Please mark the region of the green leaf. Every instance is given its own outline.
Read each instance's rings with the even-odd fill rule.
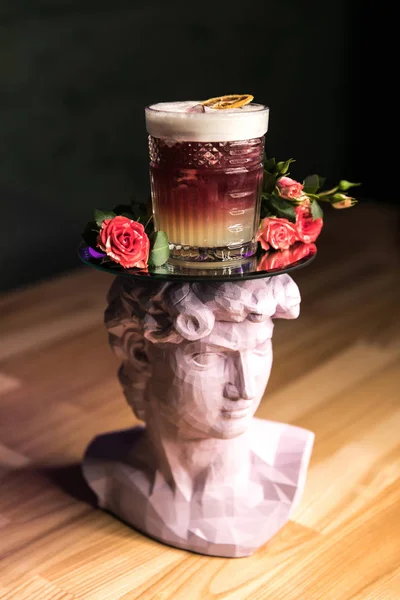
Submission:
[[[96,209],[94,211],[94,219],[96,223],[100,228],[103,221],[103,220],[108,219],[112,219],[116,216],[117,216],[115,212],[108,210],[110,211],[104,211]]]
[[[296,214],[294,205],[290,202],[278,196],[272,195],[267,198],[264,198],[263,202],[265,202],[266,209],[270,212],[270,214],[281,218],[285,218],[294,223],[296,220]]]
[[[165,232],[161,231],[157,231],[152,234],[150,238],[151,244],[151,248],[149,256],[148,265],[151,266],[161,266],[168,260],[170,252],[169,247],[168,238]]]
[[[271,194],[273,191],[275,187],[276,183],[276,177],[270,173],[268,171],[264,170],[263,185],[263,191],[267,194]]]
[[[113,208],[113,212],[117,215],[125,216],[133,220],[137,220],[132,210],[132,206],[128,204],[121,204],[119,205],[118,205]]]
[[[352,187],[356,187],[361,185],[361,183],[353,183],[345,180],[341,180],[339,183],[339,189],[342,191],[346,191]]]
[[[264,161],[264,169],[270,173],[274,173],[276,164],[276,160],[277,159],[273,158]]]
[[[132,213],[124,212],[123,213],[119,213],[121,214],[117,216],[123,216],[131,220],[140,222],[140,218],[135,218],[135,217]]]
[[[296,162],[294,161],[296,160],[291,158],[286,161],[278,162],[276,166],[276,172],[280,174],[279,175],[283,176],[283,175],[287,174],[289,167],[291,163]]]
[[[131,210],[134,214],[135,215],[135,219],[139,221],[144,225],[146,224],[152,213],[151,204],[147,203],[140,202],[142,203],[137,203],[133,204]]]
[[[305,194],[312,193],[310,194],[315,194],[323,184],[325,180],[325,179],[315,174],[306,177],[303,183],[304,187],[303,191]]]
[[[263,197],[261,205],[260,218],[263,219],[263,218],[273,216],[273,215],[267,206],[267,197]]]
[[[95,221],[91,221],[86,224],[84,231],[82,233],[82,237],[86,244],[92,248],[96,248],[97,244],[97,239],[99,231],[99,227]]]
[[[311,212],[311,214],[313,218],[313,220],[315,220],[319,218],[323,218],[323,212],[321,207],[317,201],[318,200],[313,200],[311,203],[311,208],[310,206]]]

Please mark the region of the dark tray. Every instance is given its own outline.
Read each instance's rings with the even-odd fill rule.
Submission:
[[[315,244],[304,244],[299,242],[287,250],[280,251],[260,252],[253,256],[230,264],[214,264],[207,268],[200,263],[195,267],[182,265],[180,261],[170,261],[159,267],[149,267],[145,270],[123,268],[118,264],[103,258],[95,258],[90,254],[88,245],[82,243],[78,249],[78,254],[81,260],[87,265],[109,274],[126,276],[142,280],[146,278],[170,281],[176,280],[197,281],[212,280],[217,281],[238,280],[236,281],[268,277],[290,272],[308,265],[314,260],[317,252]]]

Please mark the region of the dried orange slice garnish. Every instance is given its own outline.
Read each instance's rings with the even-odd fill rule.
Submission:
[[[218,109],[238,108],[250,103],[254,98],[254,96],[247,94],[243,94],[239,95],[226,95],[209,99],[200,103],[203,105],[211,108]]]

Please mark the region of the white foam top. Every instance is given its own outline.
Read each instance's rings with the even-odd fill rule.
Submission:
[[[183,101],[181,102],[167,102],[154,104],[145,108],[146,126],[147,131],[152,137],[172,139],[180,141],[198,141],[213,142],[243,140],[261,137],[268,131],[269,108],[261,104],[251,103],[239,108],[225,109],[215,109],[201,106],[200,101]]]

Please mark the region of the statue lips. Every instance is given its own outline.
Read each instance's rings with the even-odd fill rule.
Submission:
[[[235,419],[245,417],[248,415],[253,405],[253,400],[232,400],[231,404],[221,410],[221,414],[224,418],[231,419]]]

